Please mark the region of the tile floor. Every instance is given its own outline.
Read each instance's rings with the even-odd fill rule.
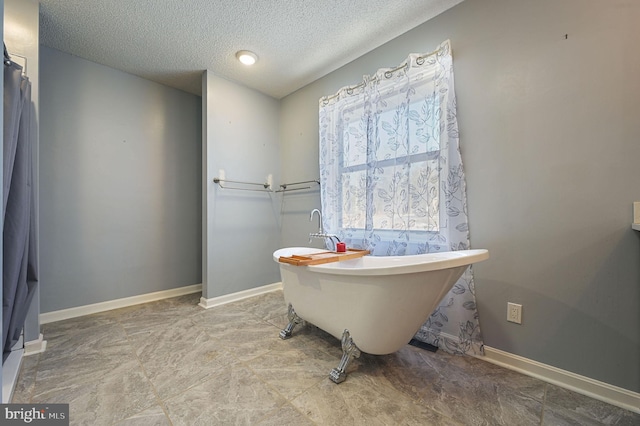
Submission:
[[[440,351],[433,353],[410,346],[387,356],[363,355],[349,366],[347,380],[338,386],[328,379],[328,372],[338,364],[341,354],[340,341],[311,326],[296,329],[292,338],[283,342],[277,335],[286,324],[286,311],[281,290],[207,310],[197,307],[198,293],[44,325],[43,332],[48,345],[45,353],[25,358],[13,399],[16,403],[70,403],[71,424],[92,425],[359,425],[640,425],[640,415],[620,409],[471,357],[452,356]]]

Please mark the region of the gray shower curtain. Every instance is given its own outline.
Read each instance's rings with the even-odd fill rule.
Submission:
[[[34,213],[35,195],[32,190],[33,174],[32,164],[31,113],[31,85],[27,77],[22,75],[22,67],[11,61],[5,54],[4,65],[4,118],[3,151],[3,323],[2,345],[4,361],[19,338],[21,333],[29,306],[37,285],[35,217]]]

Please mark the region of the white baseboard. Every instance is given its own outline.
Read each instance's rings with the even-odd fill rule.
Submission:
[[[238,292],[208,299],[201,297],[199,305],[204,308],[207,309],[218,306],[266,293],[283,289],[282,288],[282,282],[271,284]]]
[[[47,342],[48,341],[44,340],[43,334],[39,334],[39,338],[36,340],[24,342],[24,356],[28,356],[33,355],[44,352],[46,350]]]
[[[583,376],[510,353],[486,346],[484,346],[485,356],[478,356],[478,358],[541,380],[592,398],[633,412],[640,413],[640,394],[623,388],[618,387]]]
[[[55,311],[40,314],[40,323],[44,324],[82,316],[149,302],[189,294],[200,292],[202,289],[202,283],[188,286],[145,294],[82,306]]]

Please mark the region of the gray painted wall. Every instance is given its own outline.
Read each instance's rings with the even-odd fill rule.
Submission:
[[[318,110],[318,100],[327,86],[331,86],[339,70],[281,100],[281,145],[282,179],[283,183],[296,182],[319,179]],[[305,190],[283,193],[281,208],[282,247],[305,246],[324,248],[321,240],[315,239],[309,244],[309,233],[318,231],[317,219],[310,223],[310,212],[316,208],[321,209],[319,186],[314,184],[309,190]]]
[[[45,47],[41,47],[41,123],[40,177],[41,311],[46,312],[201,283],[201,106],[199,97],[167,87]]]
[[[640,42],[640,2],[629,0],[541,0],[537,1],[467,0],[452,9],[283,99],[281,118],[283,180],[318,174],[318,99],[381,68],[399,65],[410,52],[428,52],[446,38],[452,41],[462,154],[466,169],[471,240],[473,247],[490,249],[491,259],[474,267],[480,322],[486,345],[637,392],[640,392],[640,233],[631,230],[633,201],[640,201],[640,56],[635,53]],[[286,245],[305,244],[309,210],[319,205],[319,195],[308,195],[282,214],[282,240]],[[523,325],[506,323],[506,301],[523,304]]]
[[[203,196],[203,297],[207,299],[273,283],[280,281],[279,270],[271,255],[280,245],[279,209],[280,205],[278,194],[273,193],[226,189],[221,189],[213,180],[222,168],[227,180],[259,183],[266,182],[268,175],[272,175],[274,186],[279,182],[279,121],[280,103],[273,98],[215,75],[208,70],[203,76]],[[238,185],[247,188],[265,189],[260,187]]]

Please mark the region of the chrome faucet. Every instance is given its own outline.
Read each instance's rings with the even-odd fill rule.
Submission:
[[[334,246],[336,250],[337,244],[340,240],[338,236],[334,234],[326,234],[323,229],[322,218],[322,212],[318,209],[313,209],[310,214],[309,222],[313,221],[314,216],[317,212],[319,224],[318,227],[318,233],[309,233],[309,243],[311,243],[313,238],[317,238],[328,239]],[[333,240],[337,240],[334,242]]]
[[[322,214],[321,213],[319,209],[313,209],[310,214],[310,218],[309,220],[310,222],[313,221],[314,214],[317,213],[318,215],[318,220],[319,224],[318,229],[318,234],[323,234]]]

